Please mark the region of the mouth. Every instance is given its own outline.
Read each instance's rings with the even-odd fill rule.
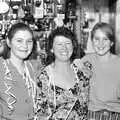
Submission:
[[[21,52],[27,53],[29,51],[27,50],[18,50]]]
[[[68,54],[68,52],[61,52],[60,54],[64,56],[67,56]]]
[[[105,49],[105,47],[97,47],[97,49],[101,51]]]

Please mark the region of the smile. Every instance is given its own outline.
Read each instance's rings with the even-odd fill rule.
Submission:
[[[21,52],[28,52],[28,50],[18,50]]]

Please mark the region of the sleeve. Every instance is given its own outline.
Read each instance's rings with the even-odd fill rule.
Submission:
[[[89,55],[85,55],[83,58],[79,59],[76,59],[72,62],[80,69],[81,69],[85,66],[84,65],[83,63],[87,61],[90,61],[88,62],[92,63],[91,59],[91,55],[87,54]]]
[[[85,104],[84,103],[86,104],[88,100],[89,86],[89,79],[91,79],[84,74],[87,74],[83,72],[85,71],[78,71],[79,80],[79,84],[78,82],[80,88],[79,95],[79,99],[81,104]]]
[[[86,119],[88,108],[89,93],[89,81],[91,77],[91,75],[92,74],[88,73],[88,69],[85,68],[87,67],[83,67],[80,69],[74,64],[73,63],[75,73],[77,77],[76,76],[77,80],[77,84],[75,84],[75,87],[74,91],[76,91],[77,100],[75,104],[75,109],[79,115],[81,117],[85,117]]]
[[[37,81],[37,85],[36,100],[36,106],[37,110],[36,111],[37,117],[41,120],[47,120],[47,118],[51,115],[51,111],[49,105],[49,81],[48,83],[49,78],[46,71],[42,71],[40,75],[38,76]]]
[[[76,72],[78,81],[78,85],[79,89],[78,94],[79,100],[81,104],[85,104],[83,103],[87,104],[89,95],[89,86],[90,88],[89,82],[92,76],[92,64],[86,61],[87,62],[82,63],[82,66],[80,67],[76,66],[76,64],[74,64],[75,68],[76,68]]]
[[[8,109],[8,105],[6,101],[5,88],[4,82],[5,70],[3,63],[3,59],[1,57],[0,59],[0,117],[2,114],[2,118],[5,114],[8,114],[9,113]]]

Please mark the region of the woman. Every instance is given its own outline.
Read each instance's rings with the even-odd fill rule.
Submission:
[[[89,110],[88,115],[88,119],[93,120],[104,120],[102,119],[109,120],[119,120],[120,118],[120,72],[119,74],[120,68],[120,59],[117,55],[113,54],[115,41],[113,28],[109,25],[111,24],[103,23],[97,23],[93,28],[93,29],[91,33],[91,38],[93,46],[95,53],[93,54],[87,55],[81,60],[84,61],[90,61],[88,62],[92,63],[93,69],[93,74],[92,78],[90,82],[90,89],[89,104],[88,108]],[[78,64],[80,63],[75,63]]]
[[[32,52],[34,44],[33,37],[33,33],[29,27],[26,24],[22,23],[16,23],[9,29],[7,37],[7,44],[9,48],[9,57],[5,59],[1,58],[0,59],[0,109],[1,113],[0,116],[2,120],[32,120],[34,119],[35,97],[35,91],[36,85],[34,80],[34,68],[28,59],[30,56]]]
[[[45,68],[41,73],[37,80],[38,81],[37,98],[37,116],[38,114],[40,120],[86,120],[87,108],[87,100],[89,84],[89,79],[91,75],[89,71],[88,65],[86,63],[86,69],[82,70],[84,71],[79,70],[77,66],[76,65],[72,63],[76,56],[77,46],[77,42],[75,38],[75,36],[71,31],[64,27],[58,27],[57,29],[53,30],[49,36],[49,37],[46,44],[46,49],[47,57],[46,62],[47,66]]]

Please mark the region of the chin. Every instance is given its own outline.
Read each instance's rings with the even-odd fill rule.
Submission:
[[[65,59],[60,61],[64,62],[69,62],[71,60],[69,59]]]
[[[20,59],[24,59],[23,60],[28,58],[28,55],[24,56],[19,56]]]
[[[98,52],[96,53],[100,56],[103,56],[107,54],[107,52],[102,53],[98,53]]]

